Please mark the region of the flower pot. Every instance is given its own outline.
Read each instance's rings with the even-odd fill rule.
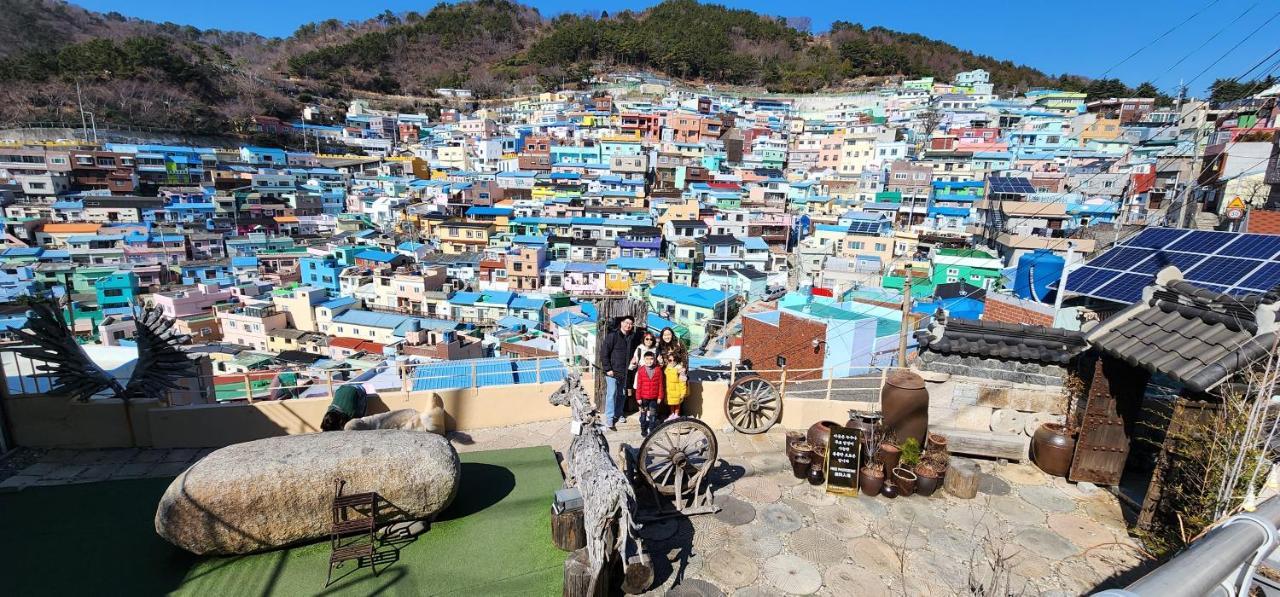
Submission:
[[[893,469],[893,485],[897,488],[899,495],[906,496],[912,495],[915,491],[918,478],[915,473],[902,467]]]
[[[901,443],[909,438],[914,438],[923,445],[928,426],[928,413],[929,395],[922,377],[908,369],[895,369],[886,375],[885,382],[881,392],[881,401],[884,426]]]
[[[808,474],[808,481],[811,485],[818,486],[822,485],[825,481],[825,473],[821,467],[816,465],[810,467]]]
[[[859,471],[859,490],[862,494],[872,496],[880,494],[884,484],[884,475],[882,470],[878,471],[868,466],[869,467],[862,467]]]
[[[809,472],[812,462],[810,455],[801,453],[791,457],[791,464],[795,478],[800,479],[805,479]]]
[[[915,471],[917,478],[915,489],[916,494],[927,497],[932,495],[942,483],[942,475],[936,471],[930,466],[918,466]]]
[[[1056,423],[1043,423],[1033,435],[1030,447],[1030,457],[1041,470],[1050,475],[1061,477],[1066,477],[1070,471],[1073,457],[1076,446],[1076,439],[1067,433],[1066,429],[1063,425]]]
[[[879,448],[878,457],[879,461],[884,464],[885,471],[891,471],[898,466],[901,456],[901,447],[890,443],[882,443]]]
[[[838,427],[837,423],[830,421],[819,421],[811,426],[807,432],[807,439],[809,444],[813,446],[814,454],[826,455],[830,436],[830,430],[834,427]]]
[[[925,449],[928,450],[946,451],[948,442],[946,436],[935,433],[928,433],[925,444]]]

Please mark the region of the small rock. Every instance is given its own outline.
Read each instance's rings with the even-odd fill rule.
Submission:
[[[413,520],[387,525],[379,529],[377,535],[379,539],[410,537],[415,537],[421,534],[427,530],[427,525],[425,521],[419,520]]]
[[[1098,486],[1090,482],[1083,481],[1076,484],[1076,488],[1082,495],[1090,495],[1101,490]]]

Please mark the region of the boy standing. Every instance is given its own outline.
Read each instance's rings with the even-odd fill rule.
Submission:
[[[644,353],[641,358],[641,364],[635,373],[634,389],[636,398],[640,409],[639,417],[642,435],[647,437],[656,425],[656,421],[658,401],[665,398],[665,376],[662,368],[657,366],[655,353],[650,351]]]

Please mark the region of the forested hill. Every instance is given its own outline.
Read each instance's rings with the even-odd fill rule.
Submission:
[[[6,18],[0,24],[0,126],[38,121],[78,122],[75,84],[79,81],[87,107],[103,122],[128,123],[200,132],[242,131],[250,116],[262,114],[293,118],[303,103],[326,97],[340,102],[356,91],[429,98],[436,87],[464,87],[484,98],[548,88],[604,71],[645,69],[692,81],[760,87],[783,93],[847,88],[887,75],[950,77],[963,69],[986,68],[1001,91],[1044,86],[1083,87],[1082,78],[1054,78],[1033,68],[975,54],[923,36],[840,22],[821,35],[804,31],[804,19],[785,19],[688,0],[669,0],[644,11],[544,17],[534,9],[506,0],[484,0],[438,5],[424,12],[386,13],[362,22],[323,21],[303,26],[287,38],[268,38],[249,33],[206,30],[89,11],[57,0],[0,0]]]

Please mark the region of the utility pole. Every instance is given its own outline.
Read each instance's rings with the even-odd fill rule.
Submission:
[[[81,87],[79,78],[76,78],[76,82],[77,100],[80,116],[82,123],[82,138],[87,138],[87,129],[88,129],[84,107],[81,92]]]
[[[911,305],[911,296],[912,276],[910,262],[905,267],[905,271],[903,288],[902,311],[902,321],[900,327],[899,338],[898,367],[902,368],[906,368],[907,341],[909,321]]]

